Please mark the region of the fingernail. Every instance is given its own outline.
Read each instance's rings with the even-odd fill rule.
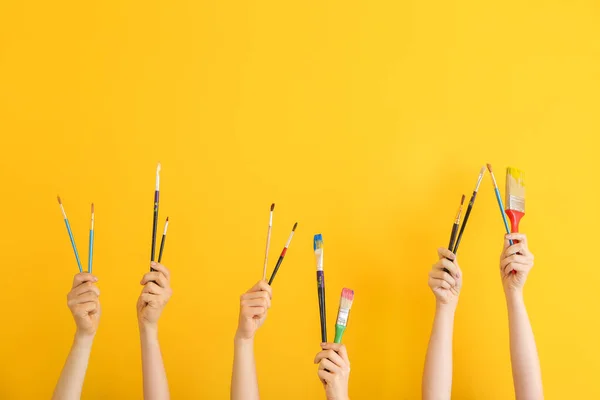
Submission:
[[[153,261],[151,263],[152,267],[153,266],[157,265],[157,263]]]
[[[321,343],[320,345],[322,348],[326,346],[326,343],[322,342],[324,343]]]
[[[95,276],[93,279],[94,282],[97,282],[98,280],[97,276],[96,278]]]

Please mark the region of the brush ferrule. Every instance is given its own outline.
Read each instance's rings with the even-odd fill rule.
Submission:
[[[521,197],[510,195],[509,195],[507,199],[507,209],[509,210],[513,210],[525,213],[525,199]]]
[[[67,218],[66,213],[64,209],[64,207],[61,203],[60,205],[61,211],[64,219],[66,220]]]
[[[317,271],[323,271],[323,250],[321,249],[317,249],[315,252],[316,267]]]
[[[271,210],[270,214],[269,225],[269,227],[272,227],[273,221],[273,212]]]
[[[350,309],[344,308],[340,308],[338,312],[337,322],[336,323],[337,325],[346,326],[348,320]]]
[[[290,235],[286,243],[285,247],[288,248],[294,235],[294,234],[293,230],[290,234]]]
[[[164,232],[163,230],[163,235],[166,235],[167,233],[169,222],[170,221],[166,221],[165,223]]]
[[[483,178],[483,172],[481,173],[480,174],[478,178],[474,192],[478,192],[479,188]]]

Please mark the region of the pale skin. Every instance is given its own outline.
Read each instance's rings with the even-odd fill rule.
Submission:
[[[523,297],[523,289],[529,273],[534,266],[534,257],[529,249],[526,235],[517,233],[507,235],[504,244],[503,251],[500,258],[500,272],[506,299],[509,321],[510,350],[515,396],[517,400],[540,400],[544,399],[540,365],[535,340]],[[508,239],[519,242],[510,246]]]
[[[140,282],[143,287],[137,303],[137,312],[140,335],[142,359],[143,383],[144,400],[166,400],[170,398],[169,388],[158,338],[158,322],[164,308],[172,295],[172,290],[170,284],[170,271],[164,266],[153,261],[150,266],[154,271],[146,273]]]
[[[98,326],[101,313],[101,308],[99,299],[100,291],[95,284],[99,280],[95,276],[86,272],[75,275],[71,290],[67,296],[67,303],[76,324],[76,332],[72,346],[52,396],[52,400],[76,400],[80,399],[89,359],[93,342]]]
[[[259,400],[259,393],[257,377],[254,354],[254,338],[257,331],[264,323],[266,320],[268,310],[271,306],[272,290],[265,280],[261,280],[245,293],[240,296],[240,306],[238,326],[234,340],[234,357],[231,386],[231,400]]]
[[[543,400],[543,391],[541,373],[535,340],[523,298],[523,288],[533,264],[534,258],[528,247],[527,238],[524,234],[514,233],[505,237],[503,250],[501,254],[499,268],[508,310],[511,360],[516,400]],[[446,259],[455,260],[455,256],[446,249],[438,249],[439,260],[430,271],[429,284],[436,298],[436,312],[425,364],[422,389],[424,400],[445,400],[451,398],[452,382],[452,339],[454,316],[462,283],[462,273],[456,261],[452,262]],[[519,241],[513,245],[509,246],[509,240]],[[443,268],[449,269],[450,273],[443,272]]]
[[[343,344],[327,343],[321,343],[322,350],[315,356],[314,363],[319,365],[318,370],[318,376],[324,388],[327,400],[349,400],[348,389],[350,369],[350,363],[346,348]]]
[[[422,399],[427,400],[445,400],[451,398],[452,384],[452,344],[454,317],[463,280],[462,272],[453,253],[441,247],[438,251],[438,260],[433,266],[429,274],[428,284],[436,298],[436,310],[425,362],[422,384]]]

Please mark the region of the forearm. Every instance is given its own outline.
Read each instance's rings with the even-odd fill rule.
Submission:
[[[506,295],[509,321],[510,348],[513,378],[515,390],[515,395],[517,400],[539,400],[543,399],[543,391],[540,365],[534,336],[525,305],[522,292],[514,292]]]
[[[236,337],[234,341],[234,358],[231,387],[231,400],[259,400],[259,394],[254,355],[254,344],[253,339],[245,340]]]
[[[168,383],[158,339],[157,327],[148,327],[140,326],[141,351],[142,355],[143,387],[144,400],[165,400],[170,398]]]
[[[76,335],[72,346],[56,386],[52,399],[55,400],[80,400],[82,389],[86,373],[93,342],[93,336],[80,336]]]
[[[443,400],[451,398],[452,380],[452,345],[453,329],[455,309],[455,305],[444,305],[437,303],[433,326],[428,347],[425,364],[422,385],[422,394],[424,400]]]

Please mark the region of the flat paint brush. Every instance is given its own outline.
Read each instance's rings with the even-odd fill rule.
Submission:
[[[481,168],[476,185],[469,202],[458,236],[453,250],[450,250],[456,255],[460,243],[465,229],[471,212],[479,189],[482,179],[486,169],[485,166]]]
[[[88,273],[92,274],[93,257],[94,235],[94,223],[95,219],[94,214],[94,205],[92,202],[91,207],[91,220],[89,236],[89,240],[88,261]]]
[[[518,169],[509,167],[506,172],[506,208],[505,212],[511,224],[511,233],[515,233],[519,232],[519,225],[520,221],[525,214],[525,195],[524,172]],[[512,270],[513,274],[516,274],[516,271]],[[513,241],[514,243],[518,243],[518,241]]]
[[[158,259],[158,263],[161,263],[162,258],[164,249],[169,222],[169,217],[166,218],[166,219],[162,237],[161,240],[159,251]]]
[[[156,171],[155,192],[154,196],[153,211],[153,224],[152,231],[151,254],[151,261],[155,261],[155,249],[157,229],[159,208],[160,181],[160,177],[161,165],[162,164],[158,163]]]
[[[271,236],[273,220],[273,213],[275,205],[275,203],[272,203],[270,209],[270,215],[267,235],[266,244],[265,257],[264,261],[263,274],[263,280],[267,280],[266,279],[268,260],[268,256],[270,245]]]
[[[343,334],[344,334],[347,324],[350,312],[353,302],[354,295],[354,291],[345,287],[342,291],[338,313],[337,321],[335,327],[335,336],[334,343],[341,343]]]
[[[81,263],[73,235],[68,218],[67,217],[65,210],[60,197],[58,196],[57,195],[58,202],[60,206],[61,210],[68,233],[71,243],[75,256],[78,267],[80,272],[83,272]]]
[[[492,179],[497,200],[501,214],[505,227],[506,233],[509,234],[510,232],[508,221],[506,216],[505,213],[504,207],[500,193],[492,168],[491,164],[487,163],[487,167],[490,173]],[[512,240],[509,240],[511,246],[514,244]]]
[[[318,295],[320,316],[321,334],[321,343],[327,343],[326,315],[325,296],[325,284],[323,266],[323,239],[321,234],[315,234],[314,239],[313,246],[315,254],[316,264],[316,271]]]
[[[268,284],[271,285],[277,273],[286,254],[298,224],[297,221],[294,225],[292,230],[289,236],[285,246],[279,258],[272,274],[269,280]]]

